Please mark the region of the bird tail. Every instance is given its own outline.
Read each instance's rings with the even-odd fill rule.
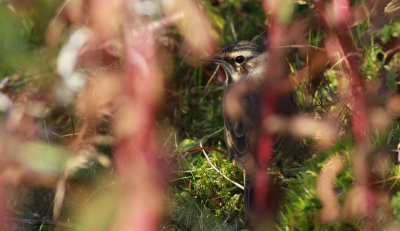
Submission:
[[[253,179],[249,179],[251,178],[247,175],[249,174],[245,174],[244,189],[244,203],[245,213],[247,217],[251,217],[254,212],[254,188],[255,190]]]
[[[251,221],[259,217],[270,218],[274,219],[278,214],[280,206],[280,202],[284,193],[283,194],[283,190],[279,184],[279,179],[274,177],[270,176],[271,177],[268,184],[268,193],[265,205],[260,207],[260,205],[256,205],[254,195],[256,188],[255,182],[254,178],[249,178],[249,174],[245,174],[244,197],[244,205],[245,209],[246,219]],[[262,208],[262,210],[259,209]]]

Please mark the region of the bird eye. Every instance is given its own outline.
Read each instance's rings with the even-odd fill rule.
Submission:
[[[235,62],[241,64],[239,63],[243,63],[245,59],[244,56],[240,55],[240,56],[235,57]]]

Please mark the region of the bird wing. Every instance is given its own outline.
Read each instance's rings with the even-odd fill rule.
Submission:
[[[230,120],[229,118],[225,117],[225,138],[230,152],[233,158],[236,159],[240,157],[249,153],[249,143],[246,135],[247,133],[245,130],[245,126],[242,120]]]
[[[232,158],[235,159],[242,168],[247,171],[254,171],[254,164],[256,161],[258,139],[261,125],[260,110],[261,106],[262,94],[261,89],[252,89],[251,87],[244,90],[226,89],[226,92],[224,96],[224,114],[225,140]],[[282,158],[283,156],[290,155],[298,146],[297,142],[288,134],[274,134],[274,145],[273,152],[275,157]],[[278,113],[289,116],[297,113],[298,110],[294,92],[280,99],[277,108]],[[240,105],[240,109],[236,116],[227,112],[227,97],[230,97],[230,101],[233,97],[237,97],[233,100],[238,101],[238,105]],[[233,94],[231,94],[232,91],[237,91]],[[238,93],[240,95],[231,96]]]
[[[259,90],[255,91],[250,91],[253,90],[248,88],[244,91],[237,91],[230,89],[226,89],[224,97],[224,120],[225,140],[231,155],[245,171],[254,171],[255,155],[257,146],[259,129],[258,128],[259,120],[260,96],[261,92]],[[239,109],[236,109],[236,113],[231,113],[226,109],[231,105],[225,105],[228,103],[236,104]],[[229,96],[231,101],[225,99]],[[234,101],[237,101],[232,103],[232,96]]]

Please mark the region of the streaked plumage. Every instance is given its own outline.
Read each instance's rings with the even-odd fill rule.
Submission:
[[[266,64],[269,57],[264,46],[250,41],[240,41],[224,48],[215,55],[204,59],[218,64],[223,68],[226,75],[225,89],[223,103],[223,108],[225,128],[225,140],[231,155],[243,170],[245,175],[245,206],[247,213],[251,212],[252,202],[252,195],[254,184],[254,176],[256,168],[256,164],[257,146],[261,124],[260,118],[262,94],[264,82],[264,78],[268,78],[268,70],[266,70]],[[278,102],[277,112],[285,115],[296,113],[297,109],[293,94],[284,97]],[[278,147],[275,151],[280,151],[285,145],[285,139],[278,138],[275,146]]]

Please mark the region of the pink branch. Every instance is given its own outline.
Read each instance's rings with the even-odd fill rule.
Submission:
[[[327,4],[323,3],[319,0],[315,0],[315,4],[317,9],[324,20],[329,30],[329,34],[326,40],[325,46],[331,61],[335,62],[337,52],[339,52],[349,73],[348,78],[348,100],[351,106],[351,123],[352,129],[357,145],[356,150],[353,155],[353,169],[359,183],[352,188],[354,189],[361,188],[365,191],[364,198],[353,203],[353,206],[356,210],[371,214],[374,210],[377,200],[374,191],[369,184],[371,180],[371,174],[368,168],[367,156],[368,154],[369,126],[364,93],[364,85],[363,78],[360,72],[359,65],[359,57],[354,55],[357,51],[353,44],[350,34],[349,28],[351,16],[350,5],[349,0],[333,0],[333,20],[329,20],[326,10]],[[349,195],[348,200],[353,200]]]
[[[264,121],[268,118],[273,116],[276,112],[276,103],[278,99],[278,92],[277,88],[282,74],[283,74],[282,61],[282,49],[278,48],[282,45],[284,29],[282,25],[280,24],[277,16],[279,9],[270,6],[268,1],[264,1],[265,12],[271,11],[272,22],[269,29],[267,41],[269,42],[269,57],[273,57],[264,65],[267,65],[268,72],[268,76],[265,77],[262,106],[261,111],[261,121]],[[267,205],[271,203],[268,199],[270,191],[270,176],[267,175],[266,172],[272,161],[274,144],[274,139],[272,133],[262,129],[259,136],[257,152],[257,167],[255,183],[254,204],[257,213],[261,213],[257,215],[263,215],[263,213],[268,212]]]
[[[368,119],[366,111],[365,97],[363,92],[364,86],[363,80],[359,68],[359,61],[357,56],[349,55],[349,54],[357,52],[349,35],[348,26],[350,23],[351,13],[348,0],[343,0],[333,1],[334,12],[335,20],[332,22],[328,19],[326,11],[326,4],[319,0],[315,0],[315,6],[324,20],[329,30],[330,36],[329,34],[330,40],[336,41],[335,44],[340,53],[349,72],[351,78],[350,83],[350,103],[353,109],[353,112],[351,116],[352,120],[352,127],[354,135],[358,144],[365,144],[368,140],[369,134]],[[327,52],[332,51],[333,48],[327,47]],[[335,57],[333,53],[331,57]]]
[[[121,106],[121,112],[117,113],[120,117],[116,117],[115,125],[117,140],[115,153],[117,170],[124,183],[124,190],[125,197],[120,219],[115,230],[158,230],[158,224],[160,217],[162,202],[162,192],[159,169],[157,158],[157,147],[155,138],[156,132],[155,123],[157,107],[158,102],[161,95],[161,88],[163,80],[162,74],[157,62],[157,54],[154,41],[153,36],[148,30],[138,29],[136,30],[127,30],[125,39],[126,47],[126,76],[127,100],[126,104]]]

